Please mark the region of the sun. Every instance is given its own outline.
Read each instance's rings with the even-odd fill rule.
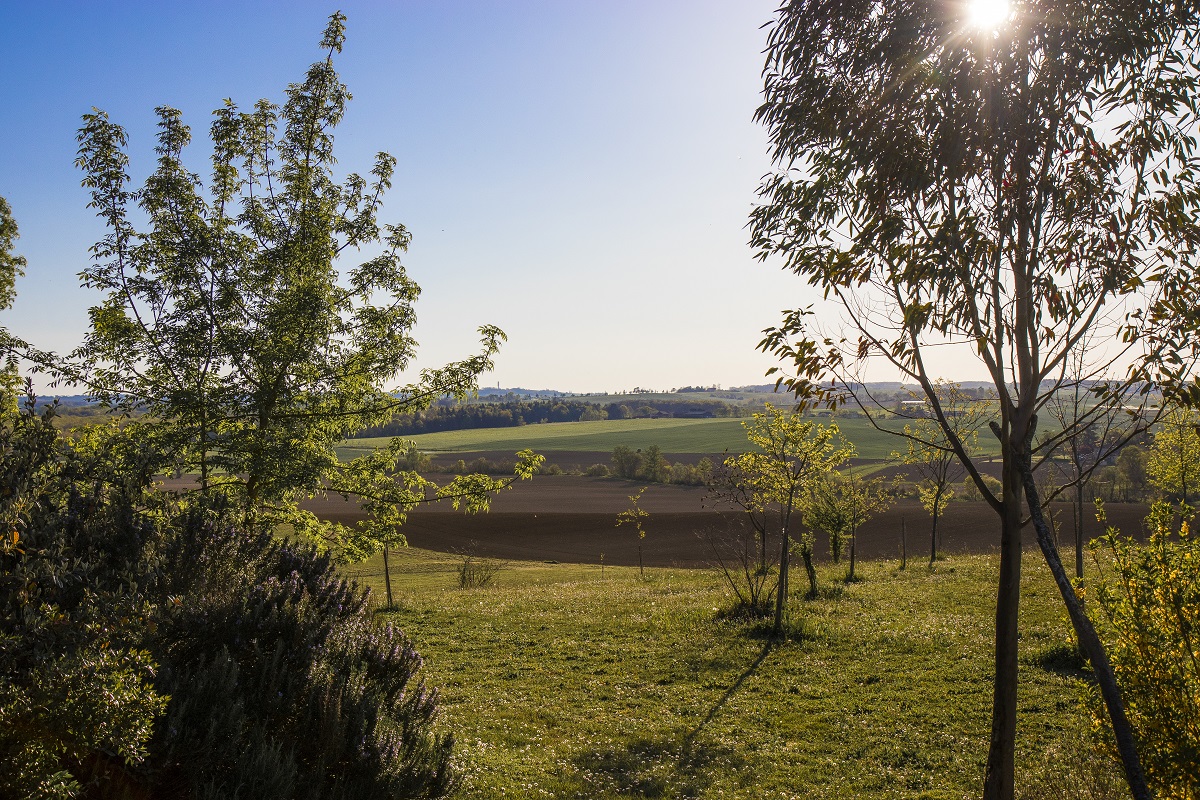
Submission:
[[[994,31],[1004,25],[1010,18],[1012,11],[1011,1],[1007,0],[967,0],[965,5],[967,20],[971,26],[983,30]]]

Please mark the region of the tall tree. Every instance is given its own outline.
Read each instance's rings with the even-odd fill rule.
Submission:
[[[782,380],[807,401],[856,401],[869,416],[884,413],[862,389],[868,365],[880,362],[921,388],[951,447],[1000,521],[992,730],[983,791],[988,800],[1013,797],[1022,523],[1028,513],[1079,638],[1095,668],[1134,796],[1148,797],[1132,736],[1108,662],[1057,556],[1032,473],[1073,431],[1034,440],[1039,412],[1063,381],[1070,353],[1088,336],[1107,345],[1089,368],[1098,377],[1095,413],[1144,402],[1155,385],[1195,401],[1200,391],[1195,382],[1199,187],[1193,130],[1197,120],[1200,12],[1192,2],[1104,0],[1087,4],[1017,0],[999,27],[980,27],[970,13],[973,3],[791,0],[780,9],[769,34],[761,121],[767,126],[777,169],[765,179],[751,222],[753,247],[821,289],[840,309],[848,329],[822,331],[812,306],[789,311],[761,344],[788,364]],[[992,381],[998,404],[994,425],[1002,460],[1002,490],[994,494],[947,419],[933,382],[953,356],[978,359]]]
[[[25,258],[14,252],[15,244],[19,236],[18,226],[12,214],[10,205],[5,198],[0,197],[0,309],[6,309],[11,307],[16,295],[15,281],[17,277],[23,276],[26,263]]]
[[[1124,447],[1117,455],[1116,459],[1115,474],[1121,483],[1126,499],[1142,499],[1147,481],[1146,466],[1146,451],[1141,445],[1131,444]]]
[[[335,181],[334,132],[351,96],[333,66],[344,42],[345,16],[332,14],[320,44],[326,55],[309,68],[303,81],[289,86],[282,106],[262,99],[246,112],[229,100],[213,113],[211,171],[207,186],[183,162],[192,133],[174,108],[160,107],[156,168],[140,190],[130,190],[125,131],[100,110],[86,115],[79,136],[78,166],[108,234],[93,247],[94,263],[80,274],[84,285],[104,292],[104,300],[91,310],[91,330],[68,364],[57,367],[58,377],[84,386],[95,397],[119,409],[148,411],[139,424],[140,434],[157,442],[167,468],[196,471],[203,495],[222,494],[241,504],[247,522],[282,522],[346,545],[356,555],[371,543],[297,509],[297,500],[325,490],[365,496],[379,535],[394,543],[396,527],[413,504],[437,497],[457,497],[478,510],[502,483],[482,476],[461,476],[448,487],[435,487],[412,472],[397,480],[392,474],[404,457],[404,444],[350,465],[341,464],[333,446],[349,434],[398,412],[419,410],[443,395],[463,396],[472,391],[504,337],[497,327],[483,326],[481,353],[439,369],[425,369],[415,382],[391,392],[385,386],[409,365],[417,347],[411,333],[418,290],[400,260],[412,237],[402,225],[381,223],[380,216],[396,160],[380,152],[366,177],[356,173]],[[340,266],[362,250],[369,255],[346,269]],[[518,470],[527,475],[532,462],[525,458]]]

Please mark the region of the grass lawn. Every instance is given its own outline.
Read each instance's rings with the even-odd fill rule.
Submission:
[[[527,447],[548,455],[558,451],[586,451],[607,453],[619,445],[642,448],[657,444],[664,452],[702,454],[743,451],[748,447],[742,420],[730,418],[698,419],[663,418],[538,424],[516,427],[462,430],[423,434],[404,438],[413,440],[419,449],[428,452],[462,452],[515,451]],[[892,451],[905,449],[904,441],[898,437],[876,430],[865,419],[847,417],[836,420],[844,436],[855,444],[861,458],[886,460]],[[361,454],[388,442],[387,438],[348,439],[337,449],[343,458]],[[829,417],[822,417],[818,420],[827,424]]]
[[[791,640],[771,646],[754,625],[719,618],[727,597],[715,575],[705,571],[648,570],[643,581],[636,569],[537,563],[509,564],[492,588],[462,590],[455,587],[456,557],[408,549],[392,557],[397,611],[381,615],[410,633],[425,661],[425,680],[440,689],[444,726],[456,736],[463,798],[540,797],[563,798],[967,798],[979,795],[988,742],[996,556],[963,557],[901,572],[894,561],[864,564],[860,583],[844,585],[831,565],[821,576],[828,593],[817,601],[793,601],[790,614]],[[1067,639],[1069,627],[1047,571],[1033,553],[1026,555],[1022,619],[1018,786],[1059,761],[1046,755],[1059,747],[1078,750],[1087,725],[1077,700],[1083,683]],[[383,592],[380,560],[354,567],[352,574]]]

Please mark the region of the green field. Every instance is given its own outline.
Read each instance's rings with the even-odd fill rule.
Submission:
[[[663,418],[539,424],[517,427],[462,430],[407,436],[423,451],[433,453],[467,453],[497,451],[515,451],[525,448],[548,454],[565,451],[584,451],[606,453],[621,444],[635,449],[657,444],[665,453],[706,454],[743,451],[747,445],[742,420],[729,418],[701,419]],[[878,431],[863,418],[838,418],[837,422],[844,435],[855,444],[861,457],[872,460],[888,459],[892,450],[904,448],[904,442],[897,437]],[[347,439],[338,449],[343,458],[357,455],[386,443],[387,438]],[[819,421],[828,422],[829,417],[821,417]]]
[[[996,556],[965,557],[900,572],[893,561],[865,564],[862,583],[842,584],[836,566],[822,570],[825,597],[791,603],[791,640],[771,646],[755,625],[719,617],[729,599],[718,580],[706,571],[648,570],[644,581],[630,568],[516,562],[500,572],[495,588],[455,589],[453,556],[409,550],[395,554],[396,612],[381,615],[411,635],[425,661],[425,680],[440,691],[443,729],[455,734],[463,800],[502,798],[967,798],[979,795],[988,743]],[[1052,772],[1071,782],[1081,761],[1111,779],[1113,770],[1087,747],[1088,720],[1078,701],[1085,683],[1069,642],[1069,627],[1046,569],[1031,556],[1023,574],[1018,784],[1021,797],[1058,797],[1052,790],[1027,791]],[[378,559],[354,568],[356,577],[380,589]]]
[[[778,406],[786,406],[793,402],[791,395],[784,393],[725,390],[713,390],[697,392],[659,392],[628,394],[593,394],[573,395],[568,399],[604,405],[614,403],[626,405],[634,409],[640,405],[657,401],[695,401],[706,402],[717,401],[732,405],[751,405],[761,408],[763,403],[770,402]]]

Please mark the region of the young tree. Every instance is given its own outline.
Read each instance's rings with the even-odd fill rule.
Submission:
[[[1072,509],[1076,579],[1082,581],[1084,574],[1085,524],[1084,491],[1100,464],[1100,459],[1111,457],[1115,442],[1127,442],[1141,426],[1140,420],[1123,413],[1109,404],[1101,404],[1107,410],[1101,414],[1092,413],[1095,398],[1089,387],[1091,381],[1087,375],[1087,354],[1091,343],[1085,339],[1066,359],[1068,367],[1063,383],[1049,399],[1046,408],[1057,429],[1070,432],[1061,450],[1065,457],[1054,463],[1052,474],[1065,473],[1066,480],[1060,491],[1073,486]],[[1126,446],[1117,457],[1131,449]]]
[[[1165,415],[1154,433],[1153,442],[1146,457],[1145,470],[1150,483],[1167,499],[1186,504],[1200,489],[1200,414],[1175,407]]]
[[[830,554],[835,565],[839,564],[844,553],[851,528],[851,516],[849,507],[844,496],[847,483],[841,472],[833,471],[817,478],[804,500],[803,509],[803,522],[808,529],[823,534],[828,538]]]
[[[811,307],[790,311],[761,344],[790,365],[783,381],[806,401],[852,401],[873,418],[883,411],[864,390],[867,364],[877,359],[921,388],[949,443],[1000,522],[994,693],[984,796],[990,800],[1013,797],[1022,522],[1032,514],[1038,541],[1102,688],[1133,795],[1149,796],[1116,684],[1045,527],[1032,471],[1087,420],[1034,443],[1039,411],[1064,381],[1069,356],[1087,337],[1107,344],[1088,359],[1098,401],[1089,414],[1145,403],[1154,388],[1196,400],[1197,245],[1196,110],[1200,17],[1192,3],[1103,1],[1083,4],[1017,0],[999,28],[974,25],[968,3],[792,0],[781,8],[769,35],[761,121],[767,125],[777,169],[761,186],[762,203],[752,212],[752,241],[762,258],[776,257],[840,306],[849,331],[821,331]],[[933,381],[951,353],[981,362],[996,395],[1003,489],[992,492],[942,410]]]
[[[504,337],[498,328],[483,326],[481,353],[443,368],[424,370],[416,381],[394,392],[384,387],[409,365],[417,345],[411,334],[419,288],[406,274],[400,258],[411,238],[404,226],[380,222],[383,198],[390,186],[396,159],[380,152],[366,177],[354,173],[336,182],[333,133],[351,97],[332,64],[343,47],[345,16],[332,14],[320,44],[327,55],[310,67],[303,81],[289,86],[282,107],[263,99],[244,112],[230,101],[213,113],[211,174],[207,186],[183,162],[191,132],[176,109],[159,107],[158,166],[139,191],[130,190],[125,131],[100,110],[84,116],[77,162],[108,235],[93,247],[94,263],[80,275],[84,285],[105,293],[102,303],[91,309],[91,329],[69,363],[54,367],[58,378],[85,386],[92,396],[120,410],[145,410],[137,434],[157,442],[163,469],[196,471],[202,495],[222,494],[236,500],[246,524],[288,522],[299,532],[320,536],[358,557],[379,545],[369,535],[322,523],[296,506],[299,499],[326,491],[365,496],[369,509],[388,515],[375,526],[391,542],[404,513],[417,502],[446,497],[463,499],[471,509],[485,508],[488,494],[506,484],[483,476],[461,476],[450,487],[436,487],[413,472],[394,478],[403,445],[349,465],[341,464],[333,446],[349,434],[401,411],[416,411],[445,395],[464,396],[472,391]],[[347,270],[338,266],[362,249],[372,254]]]
[[[966,469],[948,436],[944,433],[941,422],[936,417],[920,417],[903,427],[908,446],[906,453],[893,452],[893,457],[912,465],[918,476],[918,490],[921,503],[932,519],[930,546],[930,568],[935,564],[939,542],[938,522],[954,494],[951,485],[962,481],[966,476]],[[964,452],[970,456],[978,451],[978,432],[993,412],[991,404],[966,395],[958,384],[942,380],[935,380],[932,387],[939,397],[939,402],[945,422],[953,431]]]
[[[1143,496],[1147,482],[1146,457],[1146,451],[1142,446],[1135,444],[1128,444],[1117,454],[1115,470],[1124,487],[1126,498],[1139,499]]]
[[[782,634],[783,614],[789,592],[789,558],[793,544],[791,533],[793,516],[801,511],[805,495],[822,475],[836,468],[854,455],[854,447],[840,438],[840,431],[835,423],[828,426],[802,419],[796,412],[785,412],[767,403],[764,412],[754,414],[751,420],[742,422],[753,451],[726,458],[725,466],[744,483],[747,510],[765,516],[773,509],[780,536],[779,580],[776,593],[773,632],[777,636]],[[809,581],[809,593],[814,596],[818,589],[813,557],[812,535],[805,530],[800,539],[799,548]]]
[[[637,533],[638,539],[639,573],[644,579],[644,571],[642,543],[646,535],[643,522],[649,517],[649,513],[640,507],[639,503],[646,487],[642,487],[635,495],[629,496],[631,506],[618,514],[616,523],[617,527],[627,524],[631,524]]]
[[[816,480],[804,502],[803,519],[808,528],[823,531],[829,537],[831,553],[836,564],[844,550],[849,552],[848,582],[855,581],[857,531],[875,514],[887,508],[894,499],[894,486],[890,487],[880,478],[865,480],[852,472],[847,474],[831,470]]]

